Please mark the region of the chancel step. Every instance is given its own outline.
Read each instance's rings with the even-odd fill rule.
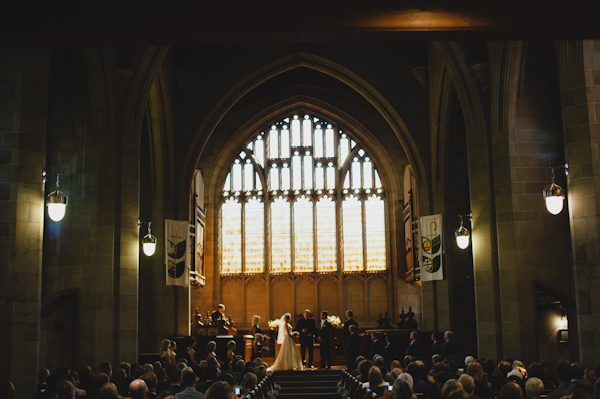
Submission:
[[[341,378],[341,374],[339,370],[317,370],[319,369],[309,370],[303,371],[288,371],[276,373],[275,382],[282,387],[277,398],[288,399],[315,398],[326,399],[341,399],[341,395],[337,391],[337,384]]]

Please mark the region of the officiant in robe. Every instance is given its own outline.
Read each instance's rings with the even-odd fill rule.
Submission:
[[[295,330],[300,333],[299,337],[301,349],[301,357],[304,365],[309,368],[313,366],[313,356],[314,338],[317,334],[317,329],[314,318],[310,318],[311,314],[310,310],[306,309],[303,313],[303,317],[297,322]],[[308,363],[306,363],[306,352],[308,352]]]

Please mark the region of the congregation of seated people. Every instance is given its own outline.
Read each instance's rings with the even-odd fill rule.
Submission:
[[[212,340],[206,349],[208,356],[204,359],[200,359],[195,352],[196,341],[191,336],[186,344],[187,352],[180,357],[175,353],[176,345],[174,341],[163,340],[159,347],[160,360],[146,364],[132,364],[124,362],[113,368],[109,362],[103,362],[97,367],[85,366],[75,369],[66,366],[60,367],[53,372],[43,368],[39,371],[37,393],[34,399],[119,399],[124,398],[141,399],[232,399],[244,397],[257,387],[258,383],[268,376],[267,365],[260,357],[246,363],[239,354],[235,354],[235,341],[228,343],[228,358],[221,360],[215,356],[216,343]],[[0,384],[0,398],[13,399],[19,397],[10,381],[5,381]],[[235,394],[234,387],[239,387],[239,395]]]
[[[513,359],[504,359],[497,362],[492,359],[478,359],[468,355],[464,360],[457,358],[458,347],[453,343],[452,332],[448,331],[443,338],[435,332],[432,338],[431,352],[425,355],[421,345],[416,345],[419,333],[414,331],[410,336],[411,343],[405,353],[400,353],[392,335],[371,334],[371,345],[368,357],[359,356],[347,363],[357,367],[348,371],[368,393],[368,397],[378,397],[400,399],[560,399],[600,399],[600,366],[593,368],[586,368],[579,363],[559,361],[552,370],[546,370],[538,361],[526,367],[521,361]],[[365,398],[365,391],[356,393],[356,397]]]

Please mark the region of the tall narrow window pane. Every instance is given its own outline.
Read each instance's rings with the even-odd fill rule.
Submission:
[[[272,158],[278,158],[279,156],[279,151],[278,153],[279,147],[279,136],[278,132],[275,128],[274,125],[271,131],[270,130],[269,141],[269,157]]]
[[[355,158],[352,164],[352,188],[355,189],[360,188],[362,187],[361,180],[361,167],[360,163],[357,158]]]
[[[340,152],[340,166],[342,166],[346,160],[349,154],[349,139],[346,137],[342,137],[340,140],[339,144]]]
[[[376,188],[380,188],[382,187],[381,183],[377,170],[374,171],[375,179],[375,186]]]
[[[323,131],[320,126],[317,126],[317,127],[314,133],[315,136],[314,141],[314,156],[318,158],[322,157],[324,156],[323,151]]]
[[[284,190],[289,190],[290,188],[290,169],[285,167],[281,169],[281,189]]]
[[[230,191],[231,189],[231,173],[228,173],[228,174],[225,181],[224,187],[224,191]]]
[[[365,188],[369,188],[373,187],[372,168],[372,163],[369,161],[367,161],[363,163],[363,187]]]
[[[262,190],[262,184],[258,173],[255,173],[255,179],[256,189],[258,190]]]
[[[244,166],[244,189],[245,191],[249,191],[254,189],[253,179],[254,173],[253,169],[254,169],[252,164],[248,163],[247,162]]]
[[[259,137],[256,142],[255,147],[255,156],[256,156],[258,160],[260,165],[263,167],[265,166],[264,159],[264,142],[260,136]]]
[[[337,270],[337,255],[336,232],[336,206],[334,201],[328,197],[323,197],[316,203],[317,213],[317,260],[318,258],[317,269],[318,272],[329,272]]]
[[[291,124],[292,140],[292,146],[300,146],[301,144],[301,135],[300,122],[295,115],[294,119]]]
[[[293,190],[298,190],[302,189],[302,174],[301,157],[299,156],[294,156],[292,159],[293,184]]]
[[[350,188],[350,174],[348,171],[345,176],[343,187],[347,189]]]
[[[384,201],[381,198],[373,196],[365,202],[367,259],[367,271],[385,270],[387,261],[386,256],[385,223]]]
[[[343,237],[344,271],[363,271],[363,254],[362,211],[361,203],[355,196],[350,196],[343,201],[342,211],[343,213]]]
[[[289,158],[290,156],[290,136],[289,138],[290,132],[286,129],[282,129],[281,134],[281,148],[280,157],[283,158]]]
[[[294,255],[294,268],[295,272],[312,272],[314,269],[314,242],[313,233],[314,229],[313,222],[313,202],[303,197],[294,202],[294,246],[295,250]]]
[[[290,203],[283,199],[277,198],[271,205],[272,250],[272,272],[276,273],[291,272],[291,234]]]
[[[279,190],[279,169],[275,167],[274,167],[270,169],[270,190]]]
[[[334,137],[334,133],[333,128],[329,124],[326,130],[326,157],[334,157],[335,155]]]
[[[310,156],[305,156],[304,159],[304,188],[307,189],[312,189],[313,187],[313,164],[312,157]]]
[[[242,211],[241,203],[234,199],[228,199],[222,206],[222,263],[221,267],[224,274],[233,273],[240,273],[242,270]]]
[[[315,189],[324,189],[324,169],[321,165],[317,165],[315,169]]]
[[[306,146],[311,146],[312,144],[312,122],[310,119],[306,118],[303,121],[303,145]]]
[[[241,191],[242,189],[242,167],[238,160],[236,160],[236,162],[233,166],[232,170],[233,190],[236,191]]]
[[[335,174],[336,174],[334,166],[333,167],[332,165],[327,167],[327,187],[328,189],[332,189],[335,188]]]
[[[264,202],[254,197],[245,204],[245,219],[244,224],[245,236],[245,273],[260,273],[264,271],[265,261],[264,247],[265,249],[264,230],[265,225],[264,216]]]

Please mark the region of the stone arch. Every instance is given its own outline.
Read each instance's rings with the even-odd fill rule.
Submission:
[[[273,278],[270,285],[272,293],[272,297],[277,299],[271,301],[272,310],[270,319],[276,318],[279,319],[285,312],[293,313],[294,309],[290,309],[289,304],[294,303],[294,282],[287,276],[278,276]]]
[[[196,136],[184,164],[185,182],[191,182],[193,171],[212,133],[229,110],[246,94],[251,90],[273,77],[295,68],[304,67],[313,69],[335,78],[352,88],[366,99],[381,115],[389,125],[397,137],[408,158],[410,164],[414,166],[417,184],[427,193],[426,174],[424,164],[417,148],[407,128],[398,114],[388,101],[364,79],[342,66],[324,58],[311,54],[302,52],[285,57],[262,68],[241,81],[224,96],[203,123]]]

